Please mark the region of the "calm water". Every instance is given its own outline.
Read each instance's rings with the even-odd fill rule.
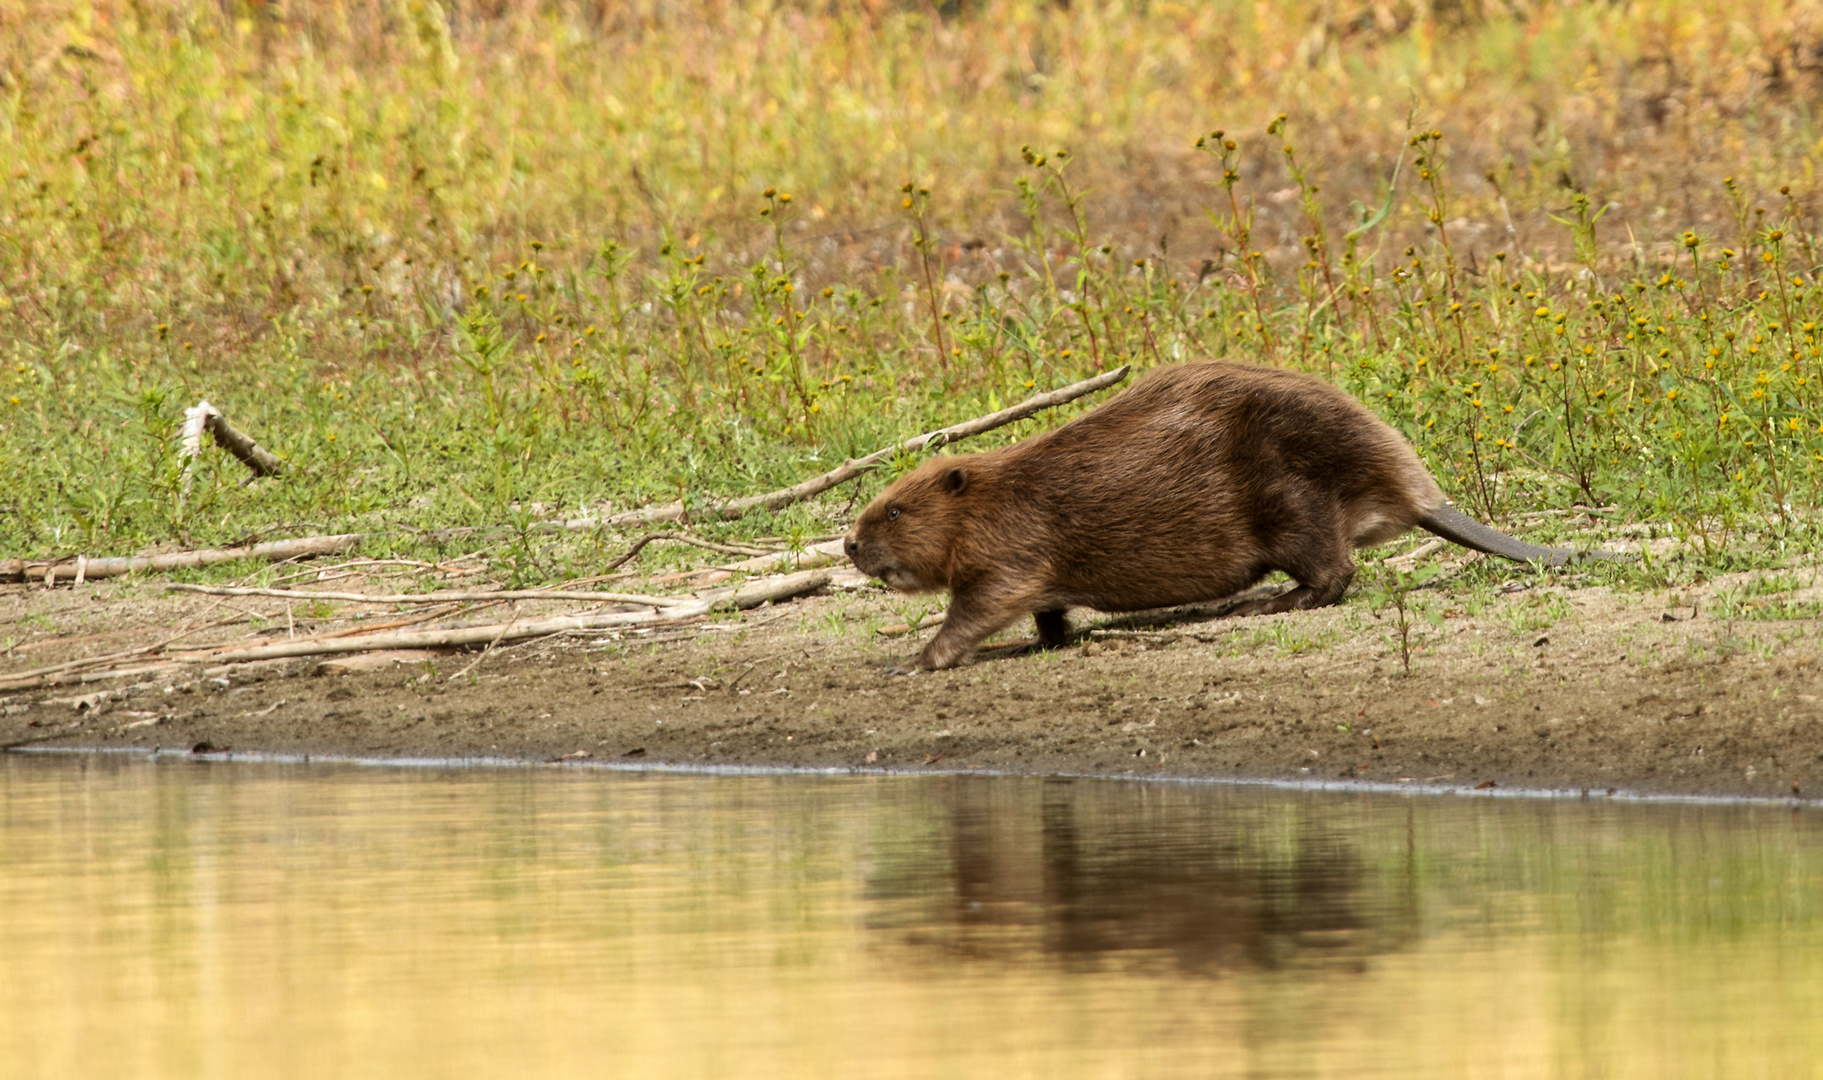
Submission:
[[[859,778],[640,775],[542,769],[402,769],[0,755],[0,1077],[1146,1077],[1823,1077],[1823,814],[1774,809],[1270,792],[1202,786],[949,777]]]

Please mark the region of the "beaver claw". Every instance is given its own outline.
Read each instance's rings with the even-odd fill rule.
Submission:
[[[919,670],[914,664],[903,664],[890,666],[884,669],[883,673],[890,676],[909,676],[914,674]]]

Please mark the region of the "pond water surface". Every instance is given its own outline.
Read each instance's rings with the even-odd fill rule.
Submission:
[[[399,768],[0,754],[0,1076],[7,1077],[1251,1077],[1823,1077],[1823,813],[1772,807],[1306,792],[1214,785],[974,777],[640,774],[528,767]]]

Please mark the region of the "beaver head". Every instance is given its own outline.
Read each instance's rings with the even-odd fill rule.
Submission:
[[[845,540],[845,552],[857,568],[901,592],[929,592],[949,588],[952,549],[968,518],[971,489],[969,455],[931,460],[894,482],[867,506]]]

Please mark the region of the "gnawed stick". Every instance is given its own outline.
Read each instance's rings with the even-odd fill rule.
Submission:
[[[212,586],[179,583],[167,585],[167,591],[186,592],[226,596],[255,596],[291,599],[325,600],[379,605],[524,600],[555,600],[629,604],[661,608],[689,607],[698,603],[697,598],[684,596],[664,597],[606,592],[543,590],[452,591],[412,594],[374,594],[269,588]]]
[[[216,444],[229,452],[244,464],[258,477],[279,474],[283,468],[281,460],[242,431],[230,424],[217,407],[202,399],[195,407],[186,410],[186,419],[182,433],[181,457],[193,459],[199,451],[201,434],[205,431],[211,434]]]
[[[246,465],[257,476],[277,475],[284,470],[281,460],[246,434],[233,426],[219,412],[210,418],[207,426],[218,445],[227,450]]]

